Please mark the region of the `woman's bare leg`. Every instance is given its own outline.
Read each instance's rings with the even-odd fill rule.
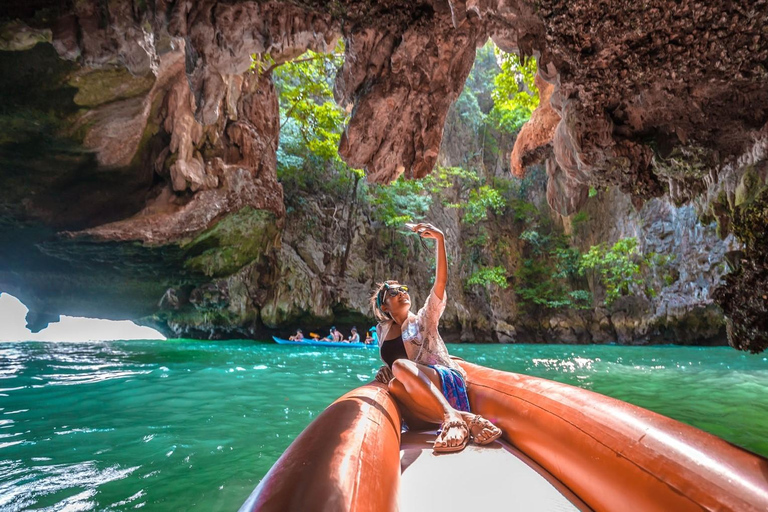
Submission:
[[[483,419],[481,423],[473,422],[476,415],[472,413],[454,409],[443,395],[441,388],[442,384],[438,372],[432,368],[407,360],[402,359],[394,361],[393,370],[394,379],[389,383],[389,390],[405,408],[409,412],[418,419],[428,423],[442,423],[459,417],[470,427],[470,432],[478,443],[482,444],[501,433],[499,429],[489,421]],[[463,436],[456,443],[461,444]],[[455,446],[454,443],[447,446]]]
[[[400,402],[412,413],[418,418],[431,423],[446,423],[452,421],[460,421],[466,424],[465,415],[452,407],[442,393],[440,389],[441,383],[439,374],[432,368],[403,359],[399,359],[394,362],[392,369],[395,378],[389,385],[389,389]],[[446,446],[452,447],[462,444],[469,433],[468,426],[466,430],[460,427],[451,427],[445,430],[435,442],[435,447]]]

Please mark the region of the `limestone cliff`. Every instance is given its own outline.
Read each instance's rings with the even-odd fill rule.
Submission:
[[[0,256],[0,285],[29,304],[31,323],[39,327],[60,313],[136,318],[152,314],[160,306],[171,312],[193,306],[207,315],[207,324],[241,332],[289,321],[287,302],[307,300],[306,313],[324,318],[362,309],[359,299],[338,298],[332,279],[356,274],[361,289],[368,285],[359,267],[375,250],[355,251],[354,241],[376,239],[364,221],[355,229],[334,219],[317,232],[341,240],[330,251],[301,248],[302,230],[285,224],[284,198],[274,170],[280,123],[270,68],[311,49],[330,49],[341,36],[346,42],[346,61],[337,78],[336,98],[351,114],[339,151],[348,163],[365,168],[370,182],[388,182],[400,175],[415,179],[428,175],[439,158],[447,116],[471,69],[476,49],[489,37],[504,49],[538,57],[540,79],[550,84],[549,102],[521,136],[512,167],[519,170],[546,159],[548,203],[560,214],[570,215],[589,204],[588,190],[612,185],[629,194],[643,219],[643,202],[668,194],[676,204],[692,200],[706,225],[717,219],[721,237],[732,232],[744,246],[735,270],[715,296],[728,315],[731,344],[745,350],[763,350],[768,344],[765,327],[768,244],[764,238],[768,83],[768,1],[744,3],[653,0],[646,2],[460,1],[345,0],[337,3],[167,0],[135,3],[128,0],[24,3],[13,0],[3,13],[0,90],[6,100],[2,111],[0,211],[4,252]],[[238,226],[251,226],[259,243],[228,251],[227,241],[240,240]],[[686,217],[690,214],[659,203],[659,216]],[[330,281],[320,290],[312,288],[312,276],[324,272]],[[260,72],[247,72],[255,59],[268,65]],[[621,212],[621,196],[607,196]],[[239,220],[219,227],[232,214]],[[457,307],[457,322],[468,316]],[[279,281],[289,271],[296,279]]]

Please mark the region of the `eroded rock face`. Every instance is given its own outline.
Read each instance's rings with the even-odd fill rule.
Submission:
[[[406,178],[422,178],[428,174],[436,163],[448,108],[458,96],[473,64],[476,49],[486,38],[481,25],[474,20],[466,20],[457,27],[450,25],[450,12],[444,10],[427,19],[417,20],[401,34],[389,32],[388,27],[352,31],[349,35],[345,63],[337,80],[337,102],[353,112],[340,146],[340,153],[351,166],[367,169],[369,182],[389,183],[405,172]]]
[[[768,121],[765,62],[768,55],[768,42],[760,27],[768,20],[768,8],[764,1],[740,6],[725,2],[625,2],[608,7],[587,2],[571,2],[566,5],[544,1],[538,12],[546,30],[546,41],[539,41],[540,66],[556,86],[552,103],[563,119],[553,139],[556,161],[575,182],[596,184],[609,183],[621,185],[623,191],[644,199],[660,195],[664,189],[661,184],[691,189],[703,176],[692,175],[682,166],[665,173],[653,172],[652,157],[667,157],[674,148],[706,148],[711,163],[722,163],[745,152],[753,135]],[[747,110],[739,105],[753,105]]]
[[[768,125],[768,74],[764,65],[768,56],[768,36],[763,29],[768,19],[768,4],[764,1],[736,4],[728,2],[661,1],[602,4],[591,2],[538,2],[537,19],[543,24],[543,37],[533,39],[532,52],[539,55],[540,74],[555,86],[550,105],[562,117],[552,137],[532,145],[527,134],[532,128],[524,128],[513,162],[548,158],[548,203],[563,214],[575,212],[585,202],[584,186],[616,185],[635,198],[636,205],[667,192],[678,204],[696,198],[701,213],[712,212],[726,232],[734,214],[733,200],[722,200],[722,180],[741,181],[747,165],[735,163],[746,158],[752,160]],[[715,297],[729,315],[739,316],[730,330],[733,346],[760,351],[768,345],[764,327],[759,321],[765,304],[746,299],[751,292],[760,297],[767,291],[758,277],[764,267],[766,251],[757,248],[747,256],[755,268],[731,275]],[[756,218],[746,231],[764,231],[764,223]],[[702,194],[709,199],[701,206]]]
[[[63,63],[48,67],[66,95],[54,105],[36,109],[47,122],[25,122],[23,132],[57,132],[55,143],[44,147],[50,158],[11,156],[10,183],[25,173],[33,175],[28,184],[3,193],[3,206],[14,223],[24,218],[105,241],[138,241],[151,244],[178,244],[211,228],[222,218],[245,207],[270,211],[279,221],[284,215],[282,192],[274,171],[279,125],[277,102],[268,69],[309,49],[328,50],[343,36],[346,42],[346,61],[337,81],[337,100],[352,114],[339,151],[352,166],[365,167],[371,181],[388,182],[403,174],[411,179],[426,176],[437,160],[446,116],[472,65],[475,48],[489,36],[504,49],[537,56],[548,100],[524,131],[514,154],[516,171],[544,157],[547,161],[549,204],[564,215],[583,206],[589,186],[615,185],[634,198],[635,206],[667,192],[679,202],[707,195],[701,211],[714,215],[726,229],[744,209],[717,191],[725,179],[741,183],[766,157],[758,155],[768,120],[768,34],[768,3],[764,0],[745,3],[654,0],[648,2],[536,1],[382,1],[346,0],[329,6],[317,1],[286,2],[165,0],[151,3],[84,0],[50,17],[34,18],[34,7],[13,6],[30,24],[12,26],[10,36],[3,32],[3,48],[39,54],[32,42],[49,40]],[[764,229],[760,215],[750,215],[736,234],[746,242],[753,231]],[[759,275],[768,249],[758,243],[745,253]],[[756,318],[758,310],[721,295],[721,303],[752,311],[732,318]],[[264,66],[261,73],[247,73],[253,54]],[[735,345],[749,349],[766,345],[756,341],[733,340]],[[29,99],[17,84],[3,89]],[[12,106],[11,112],[25,112],[27,103]],[[750,164],[739,163],[747,153],[755,157]],[[29,79],[40,79],[30,65]],[[79,154],[72,148],[85,148],[90,154]],[[29,169],[47,169],[38,175]]]
[[[275,173],[280,124],[277,97],[268,69],[249,73],[252,54],[268,55],[275,65],[311,49],[325,51],[335,46],[339,31],[327,15],[288,5],[247,2],[235,5],[216,2],[162,2],[139,6],[127,0],[109,3],[79,2],[69,11],[37,19],[28,11],[31,24],[48,23],[48,27],[32,27],[20,21],[10,24],[5,60],[16,73],[4,73],[2,87],[8,100],[3,126],[11,127],[0,140],[9,150],[3,157],[4,191],[0,198],[4,234],[32,233],[21,238],[35,253],[40,243],[65,245],[117,241],[133,248],[136,241],[173,254],[180,269],[195,258],[188,243],[214,228],[219,221],[246,209],[269,212],[273,233],[258,253],[248,250],[249,260],[233,259],[241,265],[268,260],[280,240],[273,240],[284,216],[283,192]],[[30,319],[56,318],[58,313],[78,314],[51,294],[94,296],[88,279],[73,279],[68,289],[57,291],[35,277],[41,267],[56,267],[59,251],[54,249],[36,265],[0,256],[7,266],[0,274],[0,288],[14,291],[31,306]],[[146,293],[144,305],[125,303],[125,316],[134,317],[150,314],[174,282],[186,291],[175,296],[190,304],[189,288],[202,287],[211,276],[205,269],[189,268],[155,281],[156,287],[136,286],[135,294]],[[24,231],[24,221],[52,226],[65,234],[54,241],[50,230]],[[51,45],[31,46],[30,40],[49,40],[59,59],[52,68]],[[114,280],[134,286],[119,270]],[[114,318],[116,314],[105,309],[101,316]],[[81,313],[98,315],[90,306]],[[49,86],[27,87],[48,80]],[[22,183],[17,176],[36,176]],[[83,258],[84,277],[90,264]],[[57,91],[58,96],[45,97],[49,90]],[[148,279],[140,271],[135,278]],[[104,251],[115,251],[105,243]]]

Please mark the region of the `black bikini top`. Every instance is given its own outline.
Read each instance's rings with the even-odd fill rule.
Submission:
[[[391,368],[395,360],[400,359],[409,359],[403,341],[402,335],[397,336],[399,337],[384,341],[380,348],[380,358]]]

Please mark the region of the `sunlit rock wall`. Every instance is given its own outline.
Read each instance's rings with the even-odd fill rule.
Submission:
[[[339,36],[346,40],[347,57],[337,82],[337,99],[352,115],[339,152],[350,164],[366,168],[372,182],[426,175],[438,159],[447,111],[460,92],[473,61],[475,48],[490,36],[501,48],[538,57],[541,78],[552,85],[550,100],[514,156],[516,171],[544,158],[549,178],[547,200],[560,213],[569,215],[585,205],[588,187],[618,186],[640,208],[644,201],[667,194],[677,203],[695,200],[700,214],[718,219],[722,236],[731,229],[745,247],[740,270],[728,277],[729,286],[715,296],[731,318],[731,344],[754,351],[766,347],[764,317],[768,287],[764,272],[768,248],[758,234],[764,231],[765,145],[768,116],[768,34],[768,5],[765,0],[738,3],[655,0],[647,2],[462,1],[348,0],[330,4],[308,0],[296,2],[159,1],[154,3],[85,0],[62,6],[61,2],[9,3],[2,31],[2,94],[8,101],[3,115],[2,212],[8,238],[26,221],[88,240],[179,247],[214,228],[221,219],[246,207],[274,214],[278,228],[284,216],[282,191],[274,172],[279,123],[269,68],[308,50],[332,48]],[[39,270],[6,253],[0,286],[21,288]],[[55,316],[61,307],[45,306],[52,289],[44,286],[27,291],[40,319]],[[183,287],[220,286],[201,270],[191,269]],[[258,257],[271,270],[279,238]],[[30,249],[53,236],[29,230]],[[71,295],[89,287],[85,279],[69,285]],[[738,184],[744,182],[749,200],[737,201]],[[269,307],[269,318],[281,318],[283,307]],[[252,54],[258,59],[257,73],[248,74]],[[153,290],[141,312],[159,301]]]

